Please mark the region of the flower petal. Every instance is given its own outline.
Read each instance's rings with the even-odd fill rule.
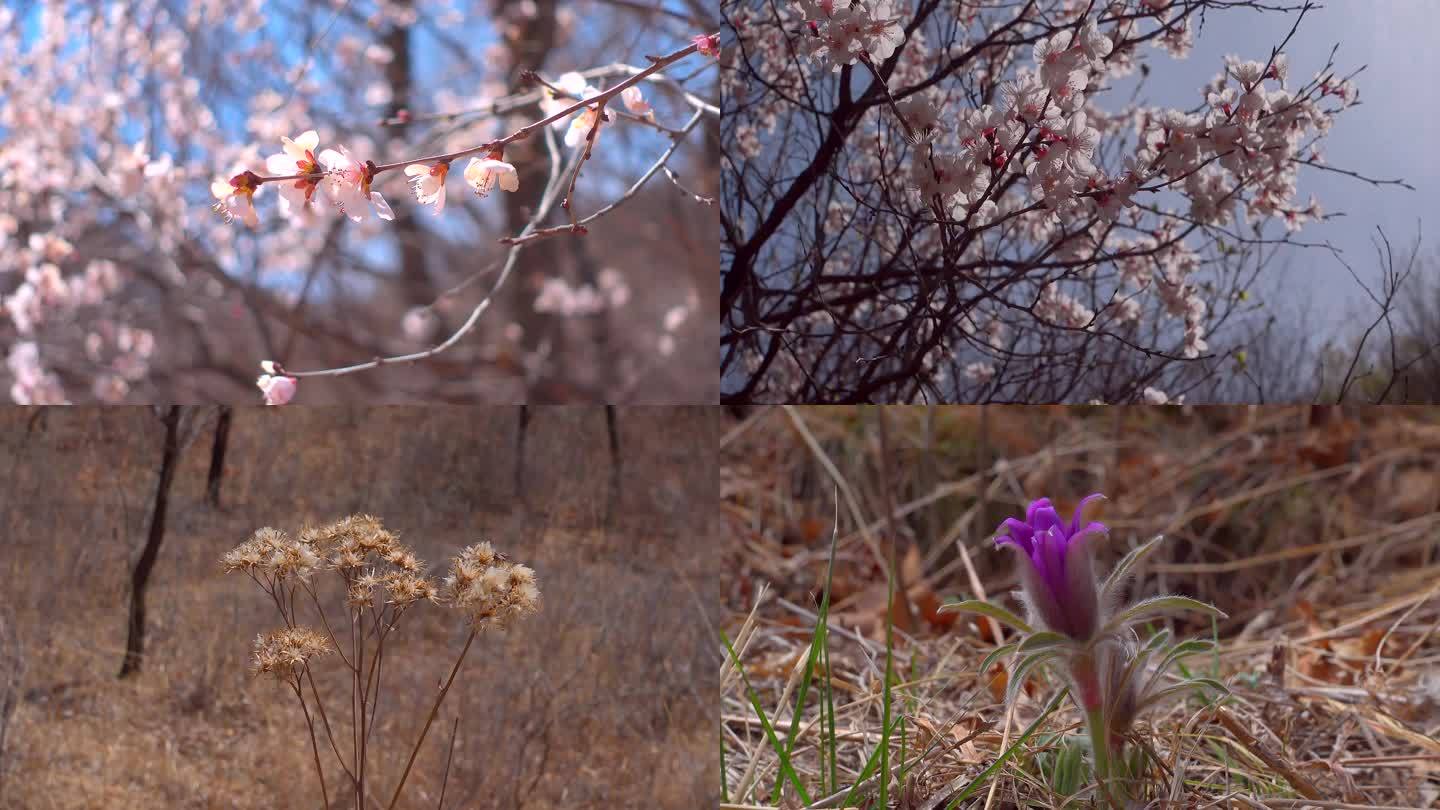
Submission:
[[[1007,518],[1002,522],[1001,529],[1008,529],[1008,536],[997,535],[994,542],[998,545],[1008,542],[1013,544],[1028,555],[1032,554],[1034,546],[1034,531],[1029,525],[1014,518]]]
[[[1076,507],[1073,516],[1070,526],[1070,533],[1073,535],[1080,531],[1080,524],[1085,506],[1090,502],[1097,499],[1106,500],[1106,496],[1100,493],[1094,493],[1082,499]]]
[[[273,175],[286,176],[297,173],[296,158],[288,154],[283,153],[271,154],[266,159],[266,170]]]
[[[393,220],[394,216],[393,212],[388,204],[380,193],[373,190],[370,194],[370,199],[375,208],[380,219],[385,220]]]

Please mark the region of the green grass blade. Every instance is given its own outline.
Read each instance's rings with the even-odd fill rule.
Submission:
[[[880,776],[879,807],[888,809],[889,763],[889,736],[890,720],[892,709],[893,655],[893,621],[894,585],[893,562],[892,558],[891,572],[887,578],[886,643],[886,663],[882,699],[882,734],[880,742]]]
[[[866,765],[861,771],[839,805],[840,808],[845,808],[850,806],[851,801],[859,787],[865,783],[878,766],[882,748],[877,748],[866,761]],[[889,732],[901,718],[897,718],[890,728],[882,728],[882,735],[888,737]]]
[[[720,738],[720,757],[722,788],[722,803],[730,803],[728,791],[728,784],[726,778],[725,749],[723,729]]]
[[[1066,691],[1060,690],[1042,714],[1033,721],[1013,744],[1008,748],[988,767],[946,805],[946,810],[953,810],[962,802],[978,790],[1035,732],[1043,721],[1058,708]]]
[[[792,766],[787,752],[777,736],[759,700],[758,695],[751,685],[728,635],[721,629],[721,636],[729,655],[745,685],[748,696],[771,746],[777,755],[782,776],[789,779],[806,805],[812,803],[808,793]]]

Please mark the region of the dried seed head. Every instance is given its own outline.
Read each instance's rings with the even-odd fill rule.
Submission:
[[[307,530],[306,535],[311,545],[327,557],[332,567],[347,569],[357,567],[372,555],[383,558],[406,551],[394,535],[383,528],[379,519],[368,515],[350,515],[320,529]]]
[[[293,576],[303,579],[307,578],[321,563],[320,557],[304,544],[286,538],[275,546],[265,563],[265,569],[279,578]]]
[[[364,565],[365,560],[363,554],[353,549],[345,549],[337,552],[333,560],[333,566],[339,569],[346,570],[359,568]]]
[[[306,628],[286,628],[257,637],[252,664],[256,675],[269,674],[280,680],[294,681],[307,665],[308,660],[315,656],[329,653],[331,649],[326,637]]]
[[[395,572],[385,577],[385,586],[390,597],[389,602],[398,606],[407,606],[422,600],[432,599],[436,598],[436,589],[433,583],[424,577],[406,572]]]
[[[264,527],[254,532],[252,536],[221,557],[225,573],[238,570],[252,572],[257,569],[270,570],[270,562],[275,552],[291,542],[285,532],[269,527]]]
[[[411,573],[419,573],[424,565],[410,549],[397,542],[394,547],[383,555],[385,560],[403,571]]]
[[[383,584],[383,578],[372,569],[368,569],[351,582],[347,595],[347,602],[348,606],[355,609],[373,607],[374,603],[374,593],[377,587]]]
[[[537,611],[540,595],[533,570],[525,566],[512,563],[502,554],[496,553],[489,542],[481,542],[466,548],[453,560],[451,568],[441,587],[440,598],[460,611],[477,630],[502,629],[516,618]]]

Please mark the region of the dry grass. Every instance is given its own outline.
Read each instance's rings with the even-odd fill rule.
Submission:
[[[735,645],[745,675],[721,668],[726,807],[800,806],[799,791],[782,771],[780,748],[815,806],[878,806],[879,778],[859,779],[883,743],[889,760],[886,805],[899,808],[1087,806],[1094,799],[1089,785],[1062,791],[1055,762],[1084,729],[1068,702],[1025,734],[1057,692],[1056,682],[1035,677],[1011,710],[1000,699],[1005,671],[977,672],[981,660],[997,643],[992,628],[937,608],[943,599],[987,597],[1007,603],[1016,584],[1010,558],[991,549],[994,528],[1033,498],[1048,494],[1065,514],[1086,493],[1102,490],[1112,498],[1099,515],[1112,529],[1097,562],[1106,571],[1124,551],[1160,532],[1169,538],[1140,568],[1132,594],[1182,593],[1213,602],[1230,615],[1216,626],[1176,620],[1177,634],[1219,638],[1219,656],[1189,660],[1190,669],[1219,676],[1235,693],[1219,708],[1191,699],[1141,717],[1153,760],[1149,789],[1158,806],[1310,807],[1434,807],[1440,791],[1440,456],[1440,412],[1432,409],[1220,408],[884,408],[884,412],[847,408],[771,409],[729,426],[722,443],[722,502],[732,533],[744,540],[726,566],[724,630]],[[831,530],[838,511],[826,667],[802,678],[830,563]],[[893,553],[908,599],[887,600],[885,571]],[[833,702],[834,734],[820,721],[827,686]],[[809,687],[800,716],[792,717],[799,693]],[[832,750],[838,775],[824,778]],[[894,731],[884,734],[887,701]]]
[[[321,808],[301,709],[281,685],[251,677],[246,666],[254,636],[276,625],[273,604],[245,578],[221,575],[218,557],[261,525],[324,522],[361,509],[376,513],[427,561],[441,561],[483,537],[537,569],[545,594],[543,611],[518,632],[477,641],[415,765],[399,807],[436,808],[452,721],[461,717],[445,808],[695,806],[715,795],[714,693],[703,687],[715,655],[694,629],[718,598],[707,572],[714,570],[714,469],[697,469],[692,459],[716,442],[716,420],[702,409],[621,409],[619,420],[625,476],[615,526],[602,528],[609,461],[600,409],[542,409],[532,417],[526,474],[531,509],[520,508],[513,484],[513,409],[237,410],[221,511],[204,503],[210,421],[198,418],[177,472],[170,524],[149,594],[150,630],[143,669],[135,679],[115,679],[124,652],[126,568],[143,542],[163,431],[149,409],[55,410],[35,423],[20,409],[0,411],[0,488],[6,535],[0,561],[0,614],[19,638],[18,660],[0,651],[0,670],[21,670],[19,697],[0,762],[0,807],[33,810],[84,808]],[[374,736],[400,742],[369,763],[379,785],[393,789],[434,694],[464,640],[464,625],[440,610],[409,617],[387,647],[387,683]],[[343,706],[350,681],[340,670],[321,679],[320,690]],[[343,805],[337,770],[328,772],[332,805]]]

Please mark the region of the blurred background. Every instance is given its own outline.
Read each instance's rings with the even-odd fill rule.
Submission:
[[[710,458],[718,438],[718,414],[707,409],[598,408],[503,408],[256,409],[235,409],[225,430],[214,408],[0,409],[0,741],[0,808],[321,808],[303,715],[284,686],[248,673],[252,639],[280,624],[269,598],[243,574],[222,575],[218,558],[263,525],[291,531],[361,511],[377,516],[438,573],[461,548],[482,539],[537,571],[542,609],[504,633],[478,637],[417,761],[400,807],[437,807],[452,722],[460,718],[445,808],[701,808],[715,796],[714,652],[701,629],[714,623],[717,482]],[[371,768],[391,790],[430,701],[464,641],[464,622],[447,609],[422,605],[407,616],[388,648]],[[144,562],[172,416],[175,424],[166,526],[145,588],[146,630],[140,670],[122,680],[132,575]],[[319,688],[342,706],[350,692],[343,667],[316,665]],[[217,433],[227,435],[219,477],[213,474]],[[328,779],[334,804],[339,772]]]
[[[323,203],[312,217],[286,216],[273,183],[256,194],[257,230],[212,211],[211,182],[248,168],[263,174],[265,157],[281,152],[281,139],[315,129],[322,149],[345,146],[360,159],[384,164],[478,146],[541,119],[542,84],[578,70],[595,89],[612,86],[714,29],[713,10],[696,0],[300,0],[296,2],[143,0],[99,3],[19,2],[0,7],[0,354],[0,383],[14,402],[258,402],[259,362],[274,359],[292,372],[325,369],[429,349],[456,332],[488,295],[492,302],[473,331],[448,350],[423,362],[303,381],[296,402],[319,405],[361,396],[372,402],[705,402],[719,395],[714,372],[717,214],[718,116],[715,59],[692,54],[639,84],[654,118],[643,122],[618,100],[575,184],[573,212],[581,219],[619,201],[581,236],[565,232],[519,248],[513,271],[496,290],[509,248],[496,240],[517,235],[535,216],[554,166],[563,190],[583,148],[565,146],[566,124],[508,146],[504,158],[518,168],[519,190],[477,199],[462,179],[467,157],[452,164],[444,213],[418,205],[401,170],[381,174],[375,185],[393,207],[396,220],[353,223]],[[557,200],[537,227],[571,224]]]
[[[1363,805],[1431,806],[1440,796],[1440,677],[1440,409],[1425,407],[1285,407],[839,406],[758,409],[723,427],[720,486],[727,533],[740,541],[726,549],[723,626],[740,651],[748,681],[733,677],[721,696],[727,784],[734,804],[769,798],[777,762],[757,723],[747,685],[783,734],[815,623],[834,544],[829,628],[842,774],[853,779],[876,744],[890,623],[896,680],[895,711],[905,713],[912,757],[933,738],[942,744],[901,771],[896,807],[926,807],[938,792],[968,784],[1003,748],[1005,669],[977,670],[996,640],[973,616],[939,610],[943,602],[986,598],[1019,612],[1015,559],[992,542],[1002,519],[1023,516],[1030,501],[1048,496],[1066,521],[1082,497],[1099,491],[1109,498],[1087,509],[1087,519],[1107,523],[1110,537],[1095,544],[1097,572],[1108,572],[1126,552],[1160,533],[1167,538],[1139,567],[1128,598],[1180,593],[1214,603],[1229,615],[1216,623],[1182,614],[1170,622],[1177,637],[1217,637],[1221,654],[1196,664],[1234,688],[1254,734],[1317,784],[1326,798]],[[1209,800],[1232,789],[1292,797],[1295,790],[1225,731],[1201,725],[1197,744],[1174,743],[1188,763],[1186,797]],[[794,765],[812,786],[817,768],[813,698],[807,705]],[[1000,796],[1028,795],[1043,776],[1020,763],[1002,772]],[[1148,719],[1169,746],[1191,714],[1182,703]],[[1038,679],[1013,729],[1017,734],[1052,692]],[[897,572],[896,597],[887,599],[887,570]]]

